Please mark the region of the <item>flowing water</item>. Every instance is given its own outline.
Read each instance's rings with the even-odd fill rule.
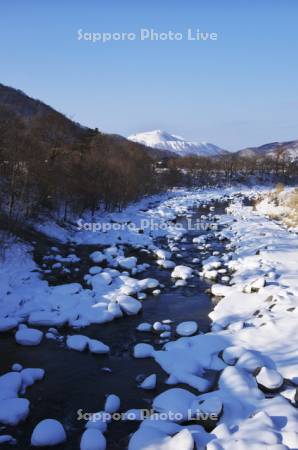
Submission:
[[[85,422],[78,420],[78,409],[87,412],[96,412],[103,409],[106,395],[110,393],[118,395],[121,399],[121,412],[133,408],[150,409],[153,397],[168,388],[164,383],[167,377],[153,359],[136,359],[132,357],[132,349],[137,342],[146,342],[152,344],[156,349],[163,348],[158,334],[140,332],[136,331],[136,326],[142,322],[153,322],[168,319],[173,321],[173,331],[179,322],[195,319],[201,332],[208,332],[210,324],[208,316],[213,306],[207,291],[210,284],[196,275],[188,281],[187,286],[174,289],[170,276],[171,270],[160,269],[152,259],[149,268],[138,277],[143,278],[152,277],[157,279],[166,286],[158,296],[150,295],[143,301],[143,310],[136,316],[125,317],[103,325],[92,325],[77,332],[102,341],[112,348],[109,355],[97,355],[67,350],[64,344],[55,341],[44,339],[41,345],[36,347],[17,346],[12,334],[4,334],[0,340],[0,364],[1,374],[9,371],[12,364],[17,362],[26,367],[45,368],[45,378],[27,389],[26,397],[30,400],[30,413],[26,421],[15,428],[3,427],[3,433],[12,435],[17,439],[17,443],[13,448],[21,450],[30,448],[30,437],[33,429],[40,420],[47,418],[54,418],[61,421],[67,431],[67,442],[54,448],[65,450],[73,450],[78,449]],[[108,426],[107,439],[107,450],[127,449],[129,435],[138,428],[139,422],[115,421]],[[192,238],[199,234],[210,233],[210,230],[189,231],[186,237],[186,242],[180,243],[182,257],[174,259],[177,264],[184,264],[198,269],[198,265],[191,262],[194,257],[208,257],[214,250],[223,251],[223,244],[215,240],[211,240],[212,248],[202,256],[192,243]],[[67,281],[79,281],[81,275],[88,272],[90,247],[75,248],[76,254],[82,258],[74,278]],[[138,380],[155,372],[158,380],[156,389],[149,391],[138,388]],[[226,203],[216,203],[214,214],[222,214]],[[45,249],[43,245],[40,249],[37,242],[35,254],[37,262]],[[128,248],[128,254],[136,254],[140,263],[145,255]],[[199,218],[202,213],[206,214],[206,210],[197,210],[194,216]],[[60,333],[65,336],[69,330],[63,328]],[[178,220],[185,224],[186,217],[182,217]],[[10,445],[2,445],[3,449],[11,449]],[[167,242],[161,239],[158,244],[161,246]],[[51,278],[51,283],[62,282]]]

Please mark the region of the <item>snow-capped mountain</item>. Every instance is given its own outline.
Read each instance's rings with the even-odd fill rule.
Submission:
[[[180,156],[184,156],[193,154],[199,156],[215,156],[222,155],[228,152],[213,144],[206,142],[194,142],[188,141],[181,137],[167,133],[167,132],[159,130],[154,130],[154,131],[139,133],[128,137],[129,140],[157,149],[170,151]]]

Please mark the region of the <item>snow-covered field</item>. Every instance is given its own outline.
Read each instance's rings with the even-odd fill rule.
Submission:
[[[169,376],[163,390],[152,403],[153,416],[142,421],[138,429],[130,438],[129,450],[256,449],[298,449],[296,394],[298,379],[297,313],[298,309],[298,236],[266,216],[266,208],[243,206],[243,197],[253,197],[257,190],[237,189],[176,191],[161,198],[146,199],[123,212],[95,218],[103,222],[133,224],[134,228],[115,229],[100,233],[72,228],[63,229],[56,224],[39,224],[39,229],[65,242],[71,240],[73,251],[67,258],[68,264],[79,263],[75,248],[79,244],[95,244],[99,247],[91,252],[89,270],[84,277],[84,283],[73,283],[51,286],[40,276],[40,269],[32,259],[32,247],[28,244],[13,241],[0,268],[0,332],[10,333],[20,346],[42,346],[45,339],[54,339],[64,344],[66,350],[86,351],[99,355],[109,353],[109,347],[104,342],[84,336],[84,328],[91,324],[97,325],[134,315],[140,311],[148,293],[158,296],[164,287],[158,279],[142,277],[147,265],[126,254],[127,245],[152,256],[155,265],[172,272],[173,286],[184,286],[197,276],[212,280],[211,294],[217,302],[211,315],[213,329],[205,335],[199,331],[196,320],[180,323],[174,333],[170,321],[139,324],[140,340],[133,352],[135,358],[153,358]],[[42,369],[26,369],[16,364],[11,371],[0,376],[0,422],[14,427],[30,415],[29,402],[25,397],[27,388],[47,375]],[[176,263],[188,229],[175,226],[177,216],[191,216],[193,208],[204,205],[206,212],[203,221],[220,223],[220,230],[193,238],[198,254],[197,269]],[[35,446],[59,444],[67,440],[67,433],[59,422],[51,418],[41,421],[32,432],[31,444]],[[81,442],[81,450],[99,450],[106,448],[105,432],[108,424],[100,421],[87,423]],[[158,350],[142,341],[142,331],[159,333],[166,343]],[[226,215],[213,217],[213,201],[223,199],[230,201]],[[225,243],[225,253],[214,252],[203,258],[200,252],[207,251],[213,238]],[[106,412],[113,413],[121,409],[120,398],[110,395],[104,408]],[[63,265],[64,259],[54,247],[44,260]],[[156,387],[156,374],[149,374],[139,387],[151,390]],[[139,230],[143,219],[154,221],[154,227]],[[14,438],[3,431],[0,442],[13,442]],[[58,331],[61,326],[69,328],[65,341]],[[166,237],[167,247],[159,247],[157,237]],[[192,420],[203,414],[203,421]]]

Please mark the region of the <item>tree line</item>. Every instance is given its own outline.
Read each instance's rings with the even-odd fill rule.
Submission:
[[[214,185],[252,180],[256,182],[279,181],[286,183],[297,180],[297,162],[288,160],[282,148],[274,157],[259,156],[252,158],[243,158],[236,154],[228,154],[220,157],[210,158],[193,156],[161,158],[162,152],[152,152],[143,146],[120,137],[101,133],[97,130],[81,127],[63,115],[52,110],[28,117],[19,115],[3,104],[0,109],[0,211],[2,220],[15,222],[36,216],[43,212],[51,212],[57,220],[65,221],[71,219],[73,214],[79,215],[87,210],[93,213],[98,209],[110,211],[123,208],[128,204],[146,195],[158,192],[172,186],[197,186]]]
[[[213,158],[193,156],[188,156],[181,158],[174,158],[168,159],[165,165],[168,171],[169,184],[196,186],[225,184],[238,182],[249,183],[282,182],[286,184],[293,184],[298,182],[298,160],[292,160],[287,157],[287,153],[285,148],[281,148],[273,155],[256,155],[253,157],[244,157],[236,153],[232,153]]]
[[[5,107],[0,107],[0,183],[1,187],[0,208],[2,216],[15,221],[35,216],[44,211],[52,211],[58,220],[67,220],[74,213],[79,214],[88,209],[94,213],[97,208],[108,210],[119,209],[145,195],[156,192],[163,188],[161,177],[156,176],[154,159],[137,144],[118,137],[102,134],[98,130],[86,129],[75,124],[64,116],[56,112],[35,116],[31,119],[20,117]]]

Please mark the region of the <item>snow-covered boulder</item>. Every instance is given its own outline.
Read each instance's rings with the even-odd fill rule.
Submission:
[[[136,331],[145,332],[150,332],[152,328],[152,325],[149,323],[142,323],[138,325],[136,329],[138,330]]]
[[[172,255],[170,254],[172,253],[162,249],[157,249],[155,252],[156,255],[159,260],[166,260],[170,259]]]
[[[31,445],[36,447],[53,446],[60,444],[66,441],[66,434],[64,429],[61,423],[54,419],[45,419],[38,423],[34,429],[31,438]]]
[[[22,365],[18,363],[14,363],[11,368],[12,371],[20,372],[23,368],[23,366]]]
[[[174,278],[179,278],[185,280],[186,280],[192,277],[192,272],[193,272],[192,268],[185,266],[181,265],[177,265],[179,266],[176,266],[171,275]]]
[[[266,281],[265,277],[257,277],[259,278],[254,279],[244,286],[243,291],[243,292],[247,293],[256,292],[260,290],[261,288],[265,286],[266,282]]]
[[[221,297],[226,296],[231,292],[231,287],[225,285],[219,284],[216,283],[211,286],[211,291],[212,295]]]
[[[52,311],[38,311],[30,314],[28,321],[29,324],[35,326],[62,326],[64,325],[66,321],[66,317],[59,315],[59,313]]]
[[[169,331],[165,331],[161,333],[160,336],[161,339],[166,339],[170,338],[171,334],[171,332]]]
[[[204,271],[203,272],[203,276],[207,279],[212,280],[216,280],[217,276],[218,275],[217,270],[206,270]]]
[[[182,322],[177,326],[176,331],[176,333],[180,336],[190,336],[196,333],[198,329],[198,326],[196,322],[192,321],[184,321],[186,322]]]
[[[137,358],[144,358],[151,357],[153,354],[154,353],[154,349],[152,345],[144,343],[138,343],[140,344],[136,344],[134,348],[134,357]]]
[[[45,373],[44,369],[36,368],[26,368],[20,371],[20,373],[22,378],[22,383],[21,392],[23,395],[26,391],[27,387],[29,387],[33,385],[36,381],[41,381],[44,377]]]
[[[155,389],[156,385],[156,383],[157,379],[156,374],[152,374],[145,378],[142,383],[141,383],[139,387],[146,390],[150,390]]]
[[[99,251],[96,251],[90,254],[90,259],[96,264],[103,262],[106,258],[106,257],[103,253]]]
[[[0,318],[0,332],[5,332],[17,327],[18,326],[18,322],[17,319],[8,317],[4,317],[6,318]]]
[[[230,365],[234,365],[241,355],[246,352],[246,349],[242,348],[244,347],[236,346],[231,346],[226,348],[225,348],[222,355],[222,358],[226,364]]]
[[[177,422],[181,422],[189,418],[189,411],[193,403],[196,399],[195,395],[184,389],[178,388],[173,388],[168,390],[167,390],[156,397],[153,402],[153,408],[156,412],[163,413],[167,413],[171,415],[174,415]]]
[[[112,414],[116,412],[120,409],[120,403],[121,403],[120,399],[117,395],[113,394],[110,394],[106,399],[105,405],[104,408],[105,412]]]
[[[108,305],[108,312],[110,312],[113,316],[114,318],[118,318],[123,316],[123,313],[120,306],[117,302],[110,302]]]
[[[39,345],[43,337],[43,333],[40,330],[28,328],[22,328],[17,331],[15,335],[16,342],[21,345],[28,346],[35,346]]]
[[[104,436],[101,431],[97,429],[92,427],[85,430],[82,436],[80,444],[80,450],[105,450],[106,448],[106,440]]]
[[[29,413],[29,406],[30,404],[28,400],[24,398],[11,398],[7,399],[0,399],[0,423],[10,426],[15,426],[26,419]]]
[[[191,408],[192,413],[193,417],[194,417],[200,413],[203,413],[209,415],[209,416],[214,415],[218,417],[219,418],[223,408],[223,404],[221,399],[216,395],[212,393],[210,395],[209,393],[202,396],[200,396],[192,403]]]
[[[110,351],[110,347],[106,345],[102,342],[98,340],[94,339],[89,339],[88,342],[89,351],[92,353],[99,354],[105,354],[109,352]]]
[[[270,369],[266,367],[262,367],[258,374],[257,373],[256,379],[258,384],[268,390],[274,390],[278,389],[282,386],[283,382],[283,378],[280,373],[273,369]]]
[[[123,312],[124,312],[128,315],[134,315],[136,314],[142,309],[142,305],[139,301],[132,297],[127,295],[119,295],[121,296],[117,297],[117,301],[119,304]]]
[[[121,268],[128,270],[131,270],[135,268],[137,263],[137,258],[133,256],[131,257],[119,257],[117,258],[118,264]]]
[[[175,267],[175,262],[170,260],[159,259],[158,261],[157,259],[157,264],[163,268],[166,269],[171,269]]]
[[[54,295],[74,295],[82,291],[82,285],[79,283],[67,283],[69,284],[65,284],[54,286],[52,287],[52,291]]]
[[[174,286],[175,288],[182,287],[186,286],[187,285],[187,281],[185,280],[179,279],[175,282]]]
[[[0,400],[18,397],[18,394],[22,384],[22,377],[20,373],[18,372],[9,372],[0,376]]]
[[[89,272],[91,275],[95,275],[102,272],[103,269],[99,266],[93,266],[89,268]]]
[[[68,348],[74,350],[82,352],[83,351],[86,349],[89,342],[89,338],[87,336],[81,335],[70,335],[72,336],[67,336],[66,345]]]
[[[138,283],[140,290],[144,291],[148,290],[152,290],[158,287],[159,285],[159,281],[153,278],[146,278],[138,281]]]

